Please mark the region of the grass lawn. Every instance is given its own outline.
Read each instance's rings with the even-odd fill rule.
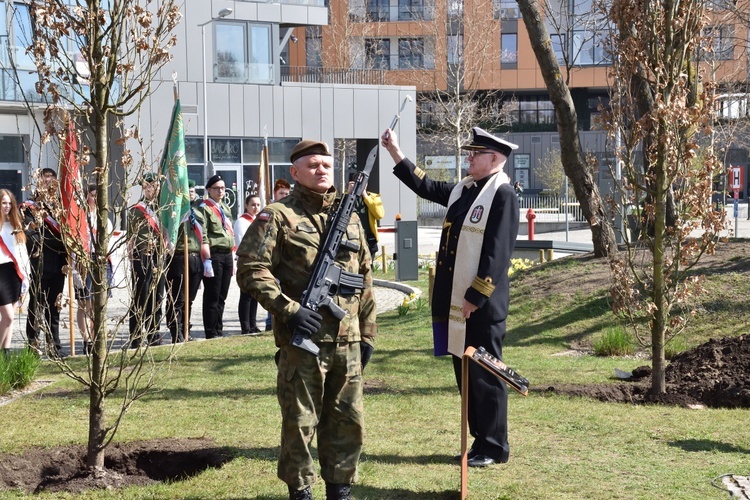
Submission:
[[[724,498],[728,495],[711,486],[711,479],[726,473],[750,475],[750,410],[709,409],[693,410],[676,407],[616,404],[535,391],[525,398],[511,391],[509,406],[511,460],[507,465],[469,471],[469,497],[478,499],[601,498],[645,499],[664,498],[695,499]],[[124,419],[115,440],[122,441],[175,437],[208,437],[235,450],[235,458],[220,469],[206,471],[185,481],[108,492],[95,490],[77,498],[286,498],[286,486],[275,477],[280,421],[275,393],[274,344],[269,334],[256,337],[235,337],[207,342],[193,342],[179,348],[170,366],[159,375],[159,390],[136,403]],[[366,438],[355,495],[359,499],[412,499],[458,498],[459,466],[450,459],[460,449],[460,402],[449,357],[432,358],[429,308],[400,316],[395,311],[379,316],[380,334],[372,362],[365,372]],[[505,362],[529,379],[534,390],[562,383],[613,383],[613,368],[630,369],[648,362],[644,359],[558,355],[574,344],[586,344],[617,321],[608,308],[605,287],[568,285],[568,292],[532,293],[558,272],[586,274],[589,261],[526,270],[512,281],[513,296],[504,354]],[[87,394],[48,363],[43,365],[37,378],[54,382],[40,391],[0,408],[0,452],[22,452],[25,448],[87,442]],[[734,319],[725,331],[720,320],[732,305],[719,286],[689,337],[691,346],[707,336],[738,335]],[[715,279],[733,285],[739,297],[748,297],[747,270],[737,270],[739,277],[726,272]],[[312,489],[316,499],[325,497],[322,483]],[[16,497],[17,492],[0,492],[2,498]],[[426,288],[426,273],[415,285]],[[41,498],[62,498],[58,492]]]

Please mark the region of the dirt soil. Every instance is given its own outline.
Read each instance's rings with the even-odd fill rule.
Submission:
[[[85,466],[86,450],[84,446],[69,446],[53,448],[32,448],[19,455],[0,454],[0,489],[20,491],[24,493],[54,492],[61,491],[76,493],[90,489],[113,489],[137,485],[147,485],[162,481],[174,481],[186,479],[208,468],[219,468],[232,459],[231,449],[216,447],[210,439],[160,439],[112,445],[107,449],[104,470],[88,473]]]
[[[650,392],[650,366],[643,366],[633,371],[633,377],[618,384],[559,385],[529,389],[533,392],[547,391],[576,396],[591,397],[602,401],[640,404],[653,403],[695,407],[750,408],[750,335],[714,339],[680,354],[670,361],[666,370],[667,394],[653,396]],[[579,268],[560,273],[548,273],[531,287],[533,294],[569,294],[571,280],[576,283],[576,289],[585,293],[608,287],[611,280],[610,269],[606,259],[595,259],[590,253],[572,258],[588,262],[585,270]],[[706,274],[750,271],[750,244],[745,240],[731,240],[718,246],[714,255],[706,255],[701,258],[699,271]]]

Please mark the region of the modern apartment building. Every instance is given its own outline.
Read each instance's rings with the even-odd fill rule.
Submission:
[[[328,9],[323,0],[246,1],[242,0],[186,0],[182,5],[183,18],[175,33],[177,41],[172,60],[155,78],[156,91],[144,105],[137,119],[142,135],[152,140],[143,162],[156,166],[162,153],[173,106],[173,78],[175,74],[185,126],[187,157],[190,177],[201,187],[212,173],[222,173],[229,188],[227,200],[235,212],[242,209],[246,189],[257,180],[261,149],[267,141],[273,178],[288,177],[289,151],[302,138],[322,140],[333,146],[346,145],[346,151],[336,150],[337,184],[343,184],[351,169],[364,165],[364,158],[390,123],[405,97],[415,97],[416,87],[407,85],[384,85],[383,71],[366,71],[354,68],[313,78],[291,78],[283,68],[296,47],[293,29],[320,28],[328,23]],[[39,145],[39,130],[44,104],[25,105],[21,89],[29,100],[36,77],[34,63],[24,52],[31,22],[28,5],[20,0],[0,2],[2,45],[0,91],[0,186],[10,186],[22,199],[32,171],[39,166],[57,166],[58,152]],[[393,221],[398,212],[407,220],[416,218],[415,195],[397,184],[385,182],[391,167],[387,161],[375,166],[368,189],[381,192],[386,211],[385,221]],[[413,157],[416,153],[416,112],[413,106],[402,111],[399,128],[404,151]],[[10,75],[14,66],[22,78],[20,89]],[[138,188],[132,190],[131,199],[138,199]],[[116,176],[127,177],[129,172],[116,172]]]
[[[536,173],[539,162],[559,148],[554,112],[516,1],[495,0],[330,0],[330,21],[327,26],[298,28],[295,33],[300,42],[291,56],[291,66],[305,66],[307,72],[333,66],[384,70],[386,83],[416,86],[419,98],[418,125],[422,133],[441,118],[430,105],[430,96],[456,85],[456,68],[463,70],[463,78],[458,84],[473,92],[479,100],[495,100],[499,109],[505,103],[503,125],[490,128],[503,133],[520,146],[506,167],[506,172],[532,193],[544,188]],[[549,3],[555,15],[548,17],[547,26],[562,71],[570,70],[570,88],[577,111],[583,146],[600,160],[599,181],[605,193],[612,182],[613,148],[598,122],[600,106],[608,106],[610,56],[606,49],[606,39],[611,27],[606,17],[598,15],[592,0],[556,0]],[[713,51],[702,55],[702,70],[709,72],[719,80],[722,97],[717,103],[717,118],[738,118],[738,112],[747,117],[745,90],[738,94],[730,89],[738,83],[746,84],[749,65],[747,58],[748,32],[746,24],[730,13],[735,3],[728,0],[712,1],[710,16],[715,24],[706,29],[713,41]],[[455,149],[451,144],[419,140],[416,157],[427,167],[450,165]],[[747,169],[748,159],[747,148],[735,144],[727,150],[726,163]],[[747,195],[747,181],[741,192],[742,199]]]

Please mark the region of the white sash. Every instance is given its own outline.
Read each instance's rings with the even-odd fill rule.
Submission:
[[[501,170],[490,178],[482,188],[463,221],[457,245],[451,295],[451,302],[448,320],[448,351],[458,357],[462,357],[465,349],[466,322],[462,314],[462,309],[465,293],[472,283],[477,274],[484,236],[485,229],[496,192],[502,185],[510,182],[508,176]],[[448,208],[459,199],[465,186],[472,184],[475,180],[469,175],[454,187],[449,198]]]

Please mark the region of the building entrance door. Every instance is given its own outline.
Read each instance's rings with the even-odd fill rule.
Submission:
[[[216,174],[221,175],[225,183],[226,187],[224,198],[224,203],[230,208],[232,220],[236,222],[238,215],[244,212],[244,200],[241,186],[243,185],[242,180],[242,169],[240,165],[229,165],[223,164],[216,167]]]

